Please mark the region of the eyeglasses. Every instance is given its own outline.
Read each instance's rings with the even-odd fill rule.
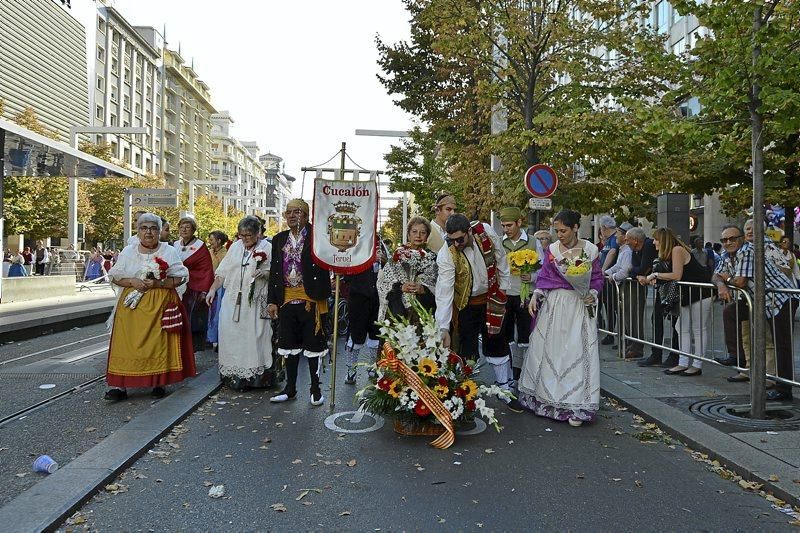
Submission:
[[[738,235],[736,236],[728,237],[724,237],[719,240],[723,244],[731,242],[734,242],[739,239],[742,238],[742,235]]]
[[[447,240],[448,245],[457,244],[463,244],[467,238],[467,234],[465,234],[460,237],[456,238],[454,238],[446,237],[446,242]]]
[[[139,230],[145,233],[152,232],[150,233],[155,233],[160,231],[158,227],[156,226],[141,226],[140,225]]]
[[[285,211],[285,215],[299,215],[304,213],[305,212],[301,209],[290,209],[292,210],[287,210]]]

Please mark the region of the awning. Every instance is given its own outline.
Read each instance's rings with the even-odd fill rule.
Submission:
[[[3,152],[5,164],[5,176],[56,177],[92,178],[113,177],[135,178],[134,172],[81,151],[65,143],[57,141],[27,129],[12,122],[0,119],[0,132],[5,132],[5,141],[0,147]]]

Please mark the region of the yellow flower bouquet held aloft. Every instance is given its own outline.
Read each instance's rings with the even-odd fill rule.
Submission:
[[[420,324],[412,324],[406,319],[392,316],[379,324],[384,345],[378,361],[371,366],[376,380],[356,394],[361,408],[370,413],[394,419],[401,426],[413,428],[428,428],[418,434],[443,434],[432,445],[444,449],[454,442],[454,424],[471,422],[477,415],[500,431],[494,410],[486,405],[486,398],[490,396],[503,397],[509,394],[495,385],[485,386],[473,379],[478,372],[473,361],[467,361],[443,346],[437,325],[432,314],[415,301],[412,305],[420,319]],[[434,433],[429,430],[439,427]]]
[[[523,249],[507,253],[507,259],[512,275],[529,274],[536,272],[541,268],[541,263],[539,255],[536,251],[529,249]],[[520,292],[520,298],[522,302],[526,301],[530,295],[530,282],[522,282]]]

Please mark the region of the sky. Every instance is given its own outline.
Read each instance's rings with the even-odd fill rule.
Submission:
[[[399,0],[226,0],[221,2],[188,0],[114,0],[113,5],[133,25],[153,26],[161,32],[165,26],[168,46],[175,50],[180,42],[182,57],[189,63],[193,58],[195,71],[210,87],[213,103],[217,110],[228,110],[235,121],[232,134],[242,141],[256,140],[262,153],[270,152],[283,157],[287,173],[297,178],[295,193],[299,193],[303,166],[312,166],[328,160],[346,141],[348,155],[365,168],[385,170],[383,156],[398,139],[355,136],[355,129],[407,130],[412,127],[411,117],[395,106],[376,77],[378,71],[375,35],[390,43],[409,38],[408,15]],[[314,175],[307,173],[304,197],[310,198]]]

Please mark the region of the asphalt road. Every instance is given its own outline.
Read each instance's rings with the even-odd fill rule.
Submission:
[[[0,506],[35,484],[44,474],[33,472],[31,466],[34,459],[42,454],[48,454],[62,466],[89,449],[115,430],[146,410],[157,407],[158,402],[151,399],[148,391],[132,391],[127,402],[109,404],[101,399],[106,389],[104,379],[99,382],[0,426]],[[100,324],[0,346],[0,418],[8,415],[105,373],[106,359],[105,352],[70,363],[56,362],[65,354],[91,348],[107,340],[105,326]],[[197,356],[198,373],[217,363],[214,352],[199,352]],[[10,360],[30,354],[38,354],[15,362]],[[48,389],[40,389],[45,384],[56,386]],[[174,384],[168,391],[180,386]]]
[[[459,436],[453,448],[441,452],[428,446],[429,437],[399,437],[388,423],[378,431],[356,434],[326,429],[328,406],[313,408],[303,392],[294,403],[269,404],[269,392],[235,393],[224,388],[118,478],[117,485],[96,495],[68,522],[78,529],[126,531],[379,530],[451,531],[456,530],[626,530],[779,531],[791,529],[790,518],[774,510],[766,500],[711,472],[679,443],[640,441],[643,422],[605,402],[596,423],[576,429],[528,414],[515,414],[501,409],[502,433],[489,429],[477,435]],[[340,384],[337,411],[349,411],[354,389]],[[224,496],[215,500],[208,495],[211,486],[224,485]]]

